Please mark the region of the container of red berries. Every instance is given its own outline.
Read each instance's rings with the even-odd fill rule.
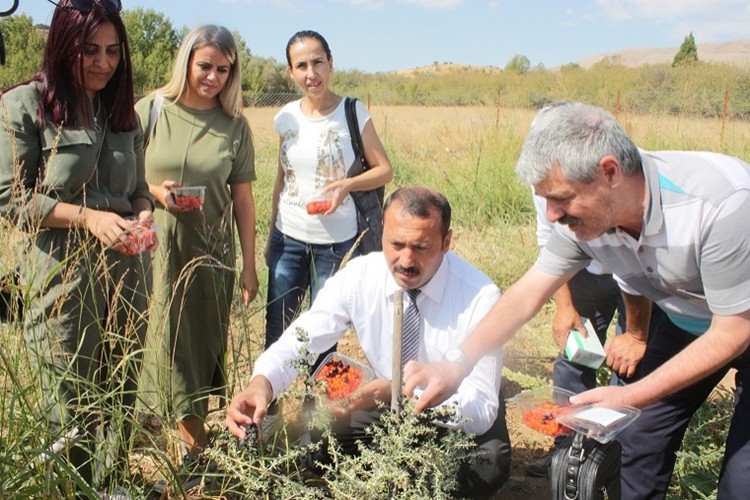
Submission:
[[[204,186],[188,186],[186,187],[172,187],[169,191],[178,207],[187,210],[201,209],[204,203],[206,187]]]
[[[136,223],[133,227],[124,234],[124,253],[127,255],[138,255],[153,250],[157,244],[157,237],[155,227]]]
[[[313,376],[326,398],[331,401],[339,401],[344,400],[350,396],[359,388],[374,379],[374,372],[370,367],[338,352],[334,352],[328,355],[316,370]]]
[[[307,201],[305,206],[306,210],[309,215],[324,215],[332,206],[332,194],[327,192],[316,192]]]
[[[530,428],[548,436],[555,436],[570,432],[556,420],[558,416],[570,410],[571,404],[569,399],[575,393],[558,387],[546,386],[533,389],[525,390],[508,400],[509,403],[514,403],[520,411],[523,423]]]

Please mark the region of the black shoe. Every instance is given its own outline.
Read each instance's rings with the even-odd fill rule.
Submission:
[[[524,469],[527,475],[534,477],[546,477],[550,468],[554,450],[551,450],[543,456],[535,461],[529,463],[524,465]]]

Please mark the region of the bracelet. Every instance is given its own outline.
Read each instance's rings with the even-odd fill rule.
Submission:
[[[75,225],[79,226],[81,225],[80,221],[82,217],[85,206],[83,205],[81,205],[78,210],[77,214],[75,218]]]
[[[151,213],[155,211],[155,205],[153,201],[149,198],[145,196],[141,196],[140,198],[147,200],[150,206]]]

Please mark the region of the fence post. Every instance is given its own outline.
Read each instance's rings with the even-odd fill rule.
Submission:
[[[394,298],[393,333],[392,346],[392,381],[391,410],[397,415],[397,419],[400,419],[402,388],[402,347],[403,325],[403,289],[399,288],[395,291]]]
[[[615,117],[618,121],[621,109],[621,92],[618,88],[617,92],[615,108]]]
[[[497,94],[496,107],[496,114],[495,127],[496,133],[499,129],[500,107],[501,103],[501,93],[499,90]]]
[[[728,86],[725,90],[724,100],[722,114],[722,121],[720,135],[720,147],[723,152],[725,144],[724,141],[725,133],[725,129],[728,118],[729,96],[729,91]]]

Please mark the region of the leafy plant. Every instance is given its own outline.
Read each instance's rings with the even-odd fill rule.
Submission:
[[[724,453],[724,445],[733,413],[734,401],[734,392],[726,389],[717,388],[695,414],[687,430],[680,449],[677,453],[677,459],[667,498],[671,500],[694,499],[706,500],[716,498],[719,474]]]

